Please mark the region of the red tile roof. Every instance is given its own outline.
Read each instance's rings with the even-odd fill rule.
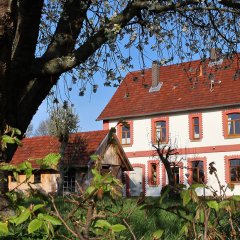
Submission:
[[[216,65],[211,67],[208,65],[209,61],[202,62],[199,60],[176,65],[162,66],[159,68],[160,74],[160,80],[163,84],[159,92],[148,92],[152,82],[151,69],[146,69],[142,75],[142,71],[137,71],[129,73],[124,79],[112,98],[100,115],[97,120],[103,120],[123,118],[166,113],[191,110],[195,110],[240,104],[240,77],[239,58],[234,58],[234,60],[229,59],[225,59],[221,65]],[[211,75],[215,75],[215,83],[212,89],[210,87],[210,79]]]
[[[99,131],[83,132],[70,135],[68,143],[66,147],[64,161],[69,164],[76,166],[87,166],[89,160],[91,155],[95,153],[101,143],[108,133],[108,130],[101,130]],[[26,138],[22,140],[23,146],[18,148],[12,159],[11,164],[15,165],[20,163],[26,160],[32,162],[33,167],[39,167],[34,160],[43,158],[50,153],[60,153],[60,143],[57,138],[50,136],[39,136],[41,137]]]

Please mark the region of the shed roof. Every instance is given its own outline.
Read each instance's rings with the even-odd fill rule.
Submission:
[[[70,135],[68,143],[66,147],[65,152],[64,162],[79,166],[87,166],[90,156],[96,152],[99,146],[109,132],[108,130],[98,130],[100,131],[95,131],[76,133]],[[22,140],[22,146],[18,148],[12,159],[11,163],[16,165],[26,160],[32,162],[33,167],[38,167],[35,161],[37,159],[41,159],[50,153],[59,153],[60,151],[61,144],[56,137],[48,136],[40,136],[38,137],[26,138]]]

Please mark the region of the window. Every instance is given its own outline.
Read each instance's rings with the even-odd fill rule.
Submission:
[[[199,157],[195,158],[188,158],[187,161],[187,167],[188,173],[184,175],[187,177],[187,181],[189,184],[196,183],[207,183],[207,161],[206,157]]]
[[[199,117],[194,117],[193,120],[193,139],[199,139],[200,137],[200,130],[199,121]]]
[[[130,126],[129,124],[125,124],[120,127],[122,127],[122,131],[120,132],[122,132],[121,139],[122,144],[125,144],[126,145],[131,143],[131,139]]]
[[[202,139],[202,114],[200,113],[196,113],[194,114],[190,114],[189,117],[189,134],[190,140],[194,141],[198,141],[198,140]]]
[[[222,112],[223,131],[223,134],[225,138],[231,138],[240,137],[240,109],[234,109],[232,110],[226,110]]]
[[[151,185],[157,185],[157,164],[155,163],[153,163],[149,166],[152,166],[150,167],[151,175],[150,181]]]
[[[192,182],[195,183],[204,183],[205,181],[203,161],[192,161]]]
[[[34,173],[34,183],[41,183],[41,173]]]
[[[119,125],[118,131],[118,135],[121,143],[123,145],[132,145],[133,143],[133,125],[132,121],[127,121],[129,122],[125,122]]]
[[[166,142],[166,121],[158,121],[156,122],[155,123],[155,129],[156,137],[155,135],[156,141],[156,142],[160,141],[161,142]]]
[[[174,182],[176,184],[180,184],[180,170],[179,166],[173,165],[171,167],[172,174],[173,172]]]
[[[227,115],[227,131],[229,136],[233,136],[240,135],[240,113],[231,113]]]
[[[230,167],[230,181],[233,182],[240,182],[240,159],[231,159],[229,163]]]
[[[160,184],[159,181],[159,162],[154,160],[155,161],[149,161],[148,164],[148,184],[151,186],[156,186]]]
[[[167,117],[158,117],[160,118],[156,118],[152,119],[152,142],[156,144],[156,143],[160,142],[161,143],[166,143],[168,142],[169,130],[169,118]]]
[[[67,171],[64,176],[63,188],[63,192],[66,193],[71,192],[75,192],[75,170],[73,169],[71,169]]]

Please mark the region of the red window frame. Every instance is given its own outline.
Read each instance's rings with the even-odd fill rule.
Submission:
[[[118,125],[118,136],[120,143],[124,146],[132,146],[133,142],[133,121],[124,121],[124,124],[122,123]],[[127,124],[129,126],[130,130],[130,142],[128,143],[123,143],[122,138],[123,140],[122,136],[123,137],[122,133],[122,129],[125,124]]]
[[[223,134],[224,138],[240,138],[240,134],[229,134],[228,127],[229,119],[228,121],[228,116],[231,114],[240,114],[240,109],[232,109],[230,110],[226,110],[222,112],[222,116],[223,130]],[[236,120],[232,120],[234,121],[234,127],[236,124]],[[239,120],[240,122],[240,119]]]
[[[159,161],[155,160],[151,160],[153,161],[148,161],[148,185],[151,186],[158,186],[160,183],[160,176],[159,172],[160,174],[159,167]],[[154,174],[153,171],[153,166],[155,166],[155,176],[152,174]]]
[[[231,178],[231,160],[235,160],[238,159],[238,160],[240,159],[240,155],[235,155],[231,156],[225,156],[225,179],[226,183],[239,184],[240,184],[240,180],[238,181],[232,181]]]
[[[188,158],[188,167],[187,165],[188,173],[188,183],[190,184],[195,183],[197,182],[193,182],[193,168],[192,166],[193,162],[200,161],[204,162],[203,163],[204,180],[203,184],[204,183],[207,183],[207,161],[206,157],[200,157],[196,158]]]
[[[152,143],[155,144],[156,144],[158,140],[157,141],[156,135],[157,137],[157,132],[156,123],[159,122],[166,122],[166,137],[164,141],[161,141],[161,143],[168,143],[169,139],[169,117],[167,116],[163,116],[165,117],[160,117],[151,119],[152,135],[151,133],[152,137]]]
[[[191,141],[200,141],[203,137],[203,130],[202,117],[202,113],[191,113],[193,114],[189,114],[189,137]],[[195,134],[195,127],[198,126],[199,137],[196,137]],[[197,126],[194,122],[195,119],[198,119],[198,124]]]

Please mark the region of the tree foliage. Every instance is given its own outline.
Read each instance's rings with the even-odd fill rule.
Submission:
[[[204,60],[208,54],[210,48],[220,48],[227,57],[238,50],[239,42],[239,18],[240,2],[233,0],[187,0],[183,1],[173,0],[160,1],[156,0],[132,0],[128,1],[118,0],[101,1],[89,0],[38,0],[34,1],[22,0],[0,0],[0,130],[4,130],[6,124],[17,127],[24,133],[32,118],[41,103],[49,94],[53,94],[52,89],[57,83],[61,76],[65,78],[70,75],[72,83],[68,82],[66,89],[78,88],[80,96],[84,95],[88,82],[92,87],[92,92],[96,91],[98,86],[94,81],[95,72],[102,73],[104,84],[108,86],[113,85],[117,86],[121,80],[122,71],[127,71],[133,67],[133,60],[136,55],[142,68],[145,68],[145,57],[151,57],[151,51],[157,54],[161,64],[165,64],[171,61],[183,61],[193,59],[196,55]]]
[[[35,130],[35,135],[39,136],[44,136],[48,135],[55,136],[59,138],[63,138],[64,136],[68,136],[70,133],[77,132],[79,125],[79,119],[78,115],[74,112],[73,108],[69,106],[65,102],[65,105],[60,105],[58,106],[50,112],[50,117],[47,119],[40,122],[39,127]]]

